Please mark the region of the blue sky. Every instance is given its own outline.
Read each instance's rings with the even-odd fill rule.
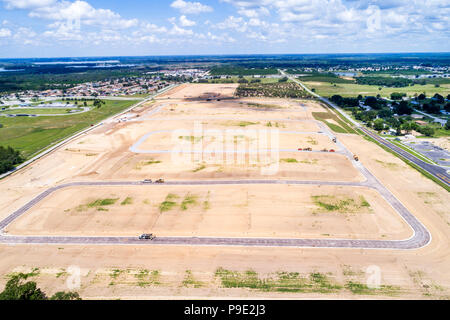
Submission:
[[[146,0],[109,1],[103,0],[0,0],[0,57],[55,57],[78,56],[227,54],[280,53],[422,52],[450,52],[450,2],[446,0],[231,0],[170,0],[166,1]]]

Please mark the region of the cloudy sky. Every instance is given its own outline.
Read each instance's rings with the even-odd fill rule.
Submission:
[[[85,0],[0,0],[0,57],[54,57],[77,56],[217,54],[286,53],[414,52],[450,51],[450,0],[239,0]]]

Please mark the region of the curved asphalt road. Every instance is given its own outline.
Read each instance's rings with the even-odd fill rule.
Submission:
[[[338,145],[353,164],[365,177],[367,181],[361,182],[308,181],[293,180],[289,181],[277,180],[241,180],[219,181],[178,181],[168,182],[163,185],[253,185],[257,184],[312,185],[322,185],[367,187],[377,190],[382,196],[398,213],[410,227],[413,231],[413,236],[404,240],[369,240],[347,239],[289,239],[267,238],[230,238],[196,237],[158,237],[152,241],[139,240],[135,237],[76,237],[54,236],[12,236],[6,235],[2,232],[6,227],[38,203],[56,191],[66,188],[80,186],[131,186],[156,187],[161,185],[155,183],[147,184],[138,181],[100,182],[77,182],[69,183],[48,189],[0,222],[0,243],[11,244],[84,244],[107,245],[194,245],[217,246],[251,246],[274,247],[303,247],[326,248],[350,248],[373,249],[417,249],[425,246],[432,240],[429,232],[401,202],[388,190],[359,162],[352,161],[352,154],[345,146],[338,141]],[[330,138],[334,135],[321,123],[317,122]]]
[[[86,244],[105,245],[124,244],[167,245],[180,245],[247,246],[290,247],[342,248],[389,249],[416,249],[427,245],[431,239],[429,232],[394,196],[382,186],[373,187],[371,184],[378,182],[372,178],[365,182],[339,182],[305,181],[255,180],[233,181],[184,181],[168,182],[163,185],[230,185],[279,184],[302,185],[325,185],[367,187],[377,189],[410,226],[415,233],[411,238],[404,240],[368,240],[346,239],[287,239],[265,238],[222,238],[200,237],[158,237],[152,241],[146,241],[140,240],[135,237],[76,237],[54,236],[18,236],[0,235],[0,243],[11,244]],[[42,193],[28,203],[0,222],[0,230],[2,230],[38,203],[56,191],[66,188],[80,186],[129,186],[158,187],[158,184],[145,184],[141,182],[124,181],[120,182],[78,182],[70,183],[51,188]]]

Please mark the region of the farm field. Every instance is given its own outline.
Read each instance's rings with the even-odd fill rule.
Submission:
[[[361,85],[349,83],[340,83],[332,84],[328,82],[302,81],[308,88],[313,89],[313,87],[320,96],[330,97],[337,94],[343,97],[355,97],[359,95],[366,96],[375,96],[379,94],[383,97],[390,97],[391,93],[396,92],[405,93],[409,96],[413,96],[416,94],[426,93],[427,96],[433,96],[436,92],[446,97],[450,92],[450,84],[442,84],[438,87],[432,84],[422,85],[417,85],[397,88],[393,87],[383,87],[371,85]]]
[[[448,299],[450,295],[450,280],[447,276],[450,259],[448,244],[450,219],[446,205],[450,200],[448,193],[397,158],[347,128],[346,123],[338,122],[332,112],[314,100],[233,96],[238,84],[184,84],[158,97],[154,101],[113,119],[77,138],[0,182],[0,221],[9,216],[44,192],[45,196],[7,225],[1,239],[53,236],[54,243],[0,243],[0,287],[6,283],[6,276],[14,272],[35,272],[31,278],[50,294],[64,288],[68,267],[75,265],[82,269],[80,295],[84,298],[159,298],[163,297],[250,298],[431,298]],[[402,206],[431,233],[431,242],[416,248],[332,247],[333,241],[405,241],[416,236],[398,206]],[[196,240],[224,238],[231,242],[237,239],[261,239],[265,241],[298,240],[329,241],[327,245],[281,246],[212,244],[198,246]],[[255,132],[278,132],[276,144],[257,144],[255,154],[247,151]],[[367,269],[375,266],[381,271],[381,288],[371,290],[365,285]],[[135,242],[141,233],[154,233],[161,242]],[[105,237],[130,243],[91,243],[89,237]],[[59,237],[82,237],[78,243],[60,243]],[[170,237],[193,240],[189,243],[166,244]],[[164,183],[143,183],[144,179],[165,179]],[[222,144],[227,133],[233,138],[231,146]],[[180,143],[188,148],[176,157]],[[273,149],[275,157],[261,157]],[[219,156],[232,154],[229,163]],[[239,142],[243,142],[244,151],[238,152]]]

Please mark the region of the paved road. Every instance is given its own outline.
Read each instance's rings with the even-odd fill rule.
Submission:
[[[65,116],[76,115],[81,114],[87,112],[88,112],[92,109],[89,107],[81,107],[83,110],[70,113],[66,112],[67,113],[55,114],[44,114],[24,113],[12,114],[8,114],[2,113],[0,110],[0,116],[9,117],[20,117],[20,115],[25,115],[29,117],[46,117]],[[26,107],[20,107],[16,108],[10,108],[7,110],[28,110],[33,109],[32,107],[24,108]],[[48,108],[51,109],[67,109],[69,108],[59,107],[56,107],[52,108]],[[47,107],[33,107],[36,109],[44,109]]]
[[[396,153],[400,155],[404,158],[420,167],[428,172],[437,178],[445,184],[450,185],[450,176],[445,168],[435,165],[427,163],[421,160],[397,146],[382,138],[378,135],[363,127],[359,128],[369,136],[374,139],[381,144],[396,152]]]
[[[427,163],[421,160],[397,146],[384,139],[378,135],[372,132],[363,126],[353,119],[338,106],[333,103],[327,99],[313,92],[302,83],[293,77],[280,70],[281,73],[286,76],[301,86],[309,93],[325,103],[331,106],[335,109],[342,115],[354,124],[358,128],[366,134],[391,150],[402,157],[412,162],[435,177],[448,186],[450,186],[450,176],[447,172],[448,168],[447,169],[440,166]]]
[[[223,238],[201,237],[159,237],[152,241],[139,240],[135,237],[76,237],[54,236],[12,236],[1,234],[0,243],[11,244],[77,244],[114,245],[118,244],[149,245],[191,245],[234,246],[259,246],[282,247],[305,247],[328,248],[355,248],[378,249],[416,249],[427,245],[431,239],[429,232],[392,194],[381,186],[371,186],[377,181],[372,178],[365,182],[343,182],[303,181],[257,180],[203,181],[180,181],[168,182],[163,185],[259,185],[263,184],[284,185],[324,185],[366,187],[377,189],[410,226],[415,233],[411,238],[404,240],[368,240],[346,239],[289,239],[267,238]],[[117,182],[78,182],[70,183],[51,188],[42,193],[28,203],[0,222],[0,230],[2,230],[34,206],[56,191],[66,188],[84,186],[139,186],[147,188],[158,188],[159,184],[147,184],[137,181],[119,181]]]
[[[338,145],[356,168],[367,178],[364,182],[309,181],[292,180],[288,181],[280,180],[235,180],[223,181],[219,180],[209,181],[178,181],[168,182],[163,185],[184,185],[188,186],[197,185],[260,185],[264,184],[283,185],[324,185],[362,187],[367,187],[377,190],[382,196],[398,213],[413,230],[413,237],[403,240],[369,240],[347,239],[290,239],[268,238],[224,238],[202,237],[158,237],[152,241],[139,240],[135,237],[75,237],[53,236],[10,236],[1,233],[6,227],[37,204],[53,193],[64,188],[83,186],[138,186],[150,188],[161,186],[157,184],[146,184],[139,181],[79,182],[70,183],[50,188],[39,195],[0,222],[0,243],[19,244],[84,244],[107,245],[191,245],[218,246],[249,246],[272,247],[302,247],[325,248],[354,248],[377,249],[394,249],[403,250],[420,248],[427,245],[431,240],[431,236],[427,229],[411,214],[393,194],[389,191],[359,162],[352,161],[352,154],[345,146],[338,141]],[[333,134],[323,123],[317,122],[324,132],[331,138]],[[163,108],[158,108],[153,114],[158,112]]]

